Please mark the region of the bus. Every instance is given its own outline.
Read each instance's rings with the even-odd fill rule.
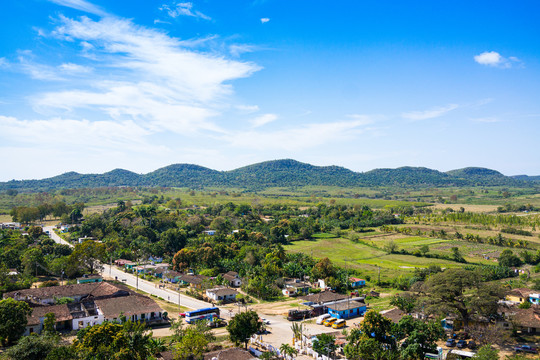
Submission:
[[[212,322],[215,318],[219,318],[220,314],[220,311],[218,307],[214,307],[210,308],[205,308],[187,312],[186,313],[185,319],[186,323],[192,323],[197,321],[206,320],[210,322]]]

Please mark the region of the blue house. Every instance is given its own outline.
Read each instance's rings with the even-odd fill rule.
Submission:
[[[540,303],[540,294],[530,294],[529,297],[529,301],[533,304],[539,305]]]
[[[354,288],[362,287],[366,285],[366,281],[363,279],[362,279],[351,277],[350,279],[349,277],[350,285],[353,289]]]
[[[366,312],[367,308],[366,304],[358,301],[343,301],[331,305],[327,305],[328,313],[333,317],[340,319],[347,319],[359,316],[361,316]]]
[[[179,281],[183,274],[180,273],[175,271],[168,271],[168,272],[163,274],[162,277],[165,281],[167,281],[171,283],[176,283]]]

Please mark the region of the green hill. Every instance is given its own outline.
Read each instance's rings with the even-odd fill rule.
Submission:
[[[41,180],[33,180],[11,181],[0,183],[0,190],[15,189],[32,191],[66,188],[84,188],[118,186],[154,186],[199,188],[212,186],[217,187],[237,187],[249,189],[260,189],[270,187],[290,187],[311,185],[347,187],[378,186],[420,187],[431,186],[527,186],[535,184],[538,177],[508,177],[495,170],[471,167],[444,172],[422,167],[402,167],[395,169],[376,169],[361,174],[339,166],[317,166],[289,159],[262,162],[229,171],[219,171],[192,164],[174,164],[156,170],[147,174],[139,174],[121,169],[116,169],[103,174],[82,174],[71,172]]]

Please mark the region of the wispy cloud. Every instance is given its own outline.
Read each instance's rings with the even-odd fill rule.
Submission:
[[[174,2],[170,4],[163,4],[159,9],[163,11],[166,11],[169,16],[173,18],[176,18],[180,16],[186,16],[204,19],[205,20],[211,20],[211,17],[208,16],[199,11],[193,9],[193,2],[182,2],[178,3]]]
[[[260,127],[276,120],[277,120],[278,116],[275,114],[264,114],[260,116],[259,116],[252,120],[251,121],[252,126],[255,128]]]
[[[270,18],[268,18],[264,17],[266,18],[261,18],[260,20],[262,24],[268,23],[270,20]]]
[[[259,106],[257,105],[237,105],[236,108],[237,109],[243,112],[247,113],[251,113],[259,111]]]
[[[72,63],[64,63],[57,67],[62,71],[66,73],[73,74],[84,74],[88,73],[92,71],[92,68],[85,66]]]
[[[59,5],[71,8],[85,12],[100,16],[106,16],[109,14],[101,8],[85,0],[48,0],[58,5]]]
[[[256,47],[252,45],[242,44],[233,44],[229,46],[229,51],[231,55],[235,57],[239,57],[241,54],[255,51]]]
[[[45,93],[34,97],[35,110],[48,114],[50,109],[62,109],[72,111],[77,108],[101,112],[116,120],[132,120],[155,132],[172,131],[181,134],[186,134],[200,130],[223,131],[210,120],[219,113],[219,105],[233,90],[231,85],[225,82],[249,76],[260,68],[256,64],[229,60],[214,54],[207,54],[193,50],[180,41],[158,31],[135,25],[129,20],[107,17],[95,22],[85,16],[78,20],[60,17],[61,25],[51,34],[62,40],[81,42],[86,59],[98,58],[94,71],[86,77],[90,87]],[[62,69],[80,73],[90,69],[77,64],[62,64]],[[44,78],[46,74],[43,70],[40,76]]]
[[[423,120],[441,117],[449,112],[459,108],[459,105],[455,104],[450,104],[446,106],[434,108],[423,111],[415,111],[402,113],[402,117],[406,119],[418,121],[416,120]]]
[[[471,119],[472,121],[484,123],[495,123],[500,122],[500,119],[499,119],[495,117],[484,117],[480,118],[475,118]]]
[[[365,126],[365,120],[349,121],[307,124],[295,127],[273,131],[258,131],[255,129],[248,131],[242,131],[228,135],[222,140],[230,142],[232,146],[243,148],[247,148],[261,150],[282,150],[293,151],[313,148],[324,144],[337,143],[352,139],[368,130]]]
[[[518,58],[513,56],[506,58],[502,56],[496,51],[491,51],[489,52],[484,52],[478,55],[474,56],[474,60],[479,64],[492,67],[505,68],[510,68],[514,65],[522,65],[522,62]]]

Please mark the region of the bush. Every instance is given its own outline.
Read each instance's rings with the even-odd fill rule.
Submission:
[[[51,287],[60,285],[58,284],[60,283],[56,280],[49,280],[44,282],[39,285],[40,288]]]

